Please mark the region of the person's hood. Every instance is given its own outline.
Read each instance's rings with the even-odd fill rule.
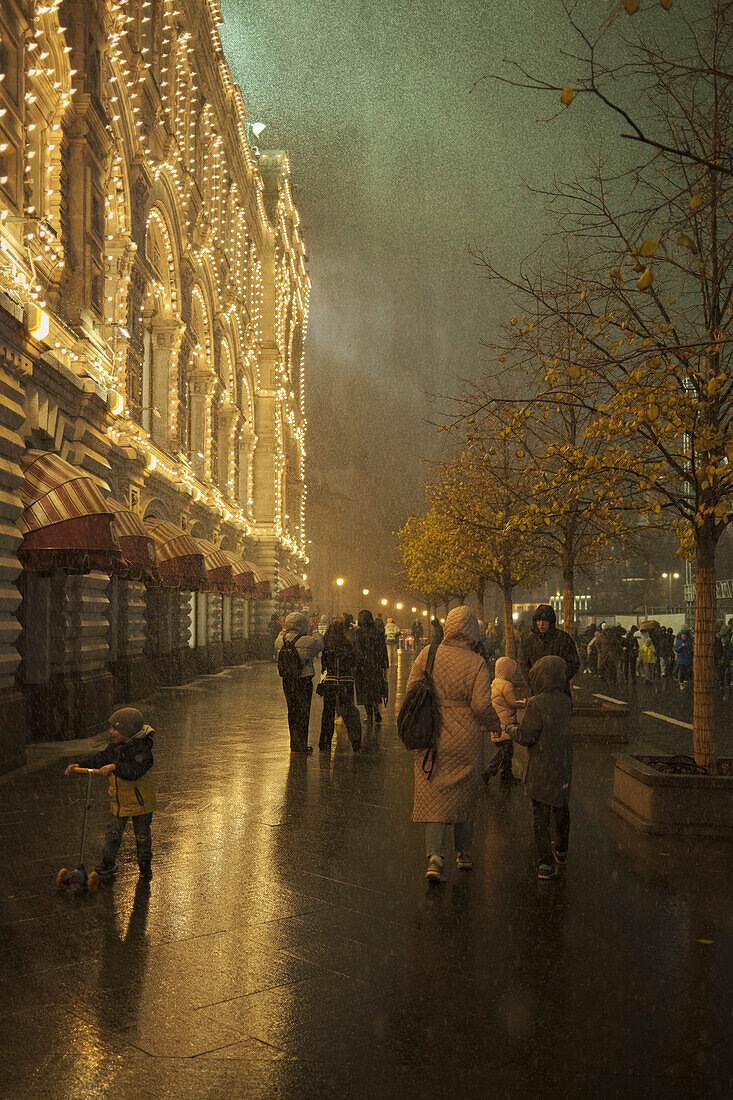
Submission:
[[[556,629],[556,615],[554,610],[550,605],[540,604],[536,609],[532,618],[532,632],[536,634],[541,634],[537,626],[539,618],[550,622],[550,633]]]
[[[290,632],[302,634],[306,634],[310,631],[307,616],[300,612],[290,612],[285,619],[285,628],[286,632]]]
[[[495,664],[495,678],[511,681],[517,669],[517,662],[513,658],[507,657],[500,657]]]
[[[471,646],[476,646],[480,637],[479,632],[478,621],[473,611],[468,606],[459,606],[448,612],[444,628],[444,643],[457,645],[464,644]]]
[[[688,639],[690,636],[690,630],[684,629],[679,632],[678,639]]]
[[[535,662],[529,671],[528,679],[531,690],[533,694],[556,690],[564,691],[567,680],[567,664],[562,658],[554,655],[548,655]]]

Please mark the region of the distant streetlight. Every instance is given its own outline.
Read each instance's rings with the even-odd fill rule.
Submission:
[[[337,586],[341,587],[345,583],[343,578],[337,578],[336,581]]]
[[[340,613],[340,592],[345,583],[344,577],[337,577],[332,581],[331,606],[331,615],[334,616],[334,603],[336,606],[335,613],[338,617]],[[334,590],[336,595],[334,600]]]
[[[679,579],[680,575],[679,572],[663,572],[661,576],[664,579],[668,580],[668,606],[672,607],[672,583],[673,579]]]
[[[416,613],[417,612],[417,608],[416,607],[412,607],[411,610],[412,613]]]
[[[388,603],[388,599],[384,598],[380,600],[382,606],[386,607]]]
[[[362,589],[362,593],[364,596],[368,596],[370,591],[368,588],[364,588]]]
[[[422,614],[425,617],[429,616],[428,615],[428,611],[423,609]]]
[[[396,605],[396,609],[398,610],[402,610],[403,606],[403,604],[401,603],[397,603]]]

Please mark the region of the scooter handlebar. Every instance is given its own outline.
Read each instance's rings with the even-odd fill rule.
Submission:
[[[73,774],[102,774],[101,769],[91,768],[86,768],[78,766],[74,766],[71,770]]]

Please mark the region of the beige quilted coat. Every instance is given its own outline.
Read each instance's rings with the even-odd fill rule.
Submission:
[[[461,606],[450,611],[446,620],[444,638],[436,653],[433,678],[440,707],[440,731],[436,761],[430,781],[422,771],[424,751],[418,749],[414,754],[414,796],[413,821],[454,823],[474,820],[480,788],[484,728],[500,733],[501,725],[491,703],[491,687],[485,659],[470,648],[479,641],[478,621],[469,607]],[[430,649],[426,646],[415,660],[407,684],[408,689],[423,674]]]

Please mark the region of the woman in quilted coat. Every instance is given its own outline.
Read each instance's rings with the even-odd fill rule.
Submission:
[[[417,750],[414,755],[414,798],[413,821],[426,823],[427,879],[436,882],[443,882],[447,826],[453,824],[454,844],[458,867],[465,870],[472,867],[471,850],[475,815],[480,789],[484,728],[500,734],[502,725],[491,703],[491,689],[489,673],[483,657],[474,650],[479,640],[478,620],[469,607],[462,606],[452,609],[446,618],[444,636],[437,650],[433,672],[433,680],[440,710],[440,726],[437,752],[431,778],[423,770],[424,750]],[[415,660],[407,685],[408,689],[421,677],[426,666],[429,650],[426,646]]]

